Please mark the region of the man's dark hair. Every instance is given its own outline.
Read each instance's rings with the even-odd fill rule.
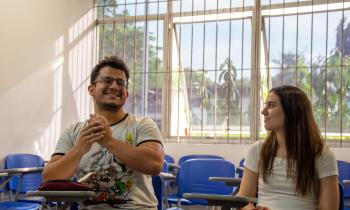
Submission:
[[[129,70],[125,63],[122,59],[115,55],[111,55],[113,56],[107,56],[105,57],[101,60],[98,63],[93,69],[91,73],[90,82],[90,84],[94,84],[95,83],[101,69],[107,66],[123,71],[126,77],[127,83],[128,85],[129,77],[130,77]]]

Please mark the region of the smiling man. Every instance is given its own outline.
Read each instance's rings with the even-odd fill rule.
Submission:
[[[95,198],[80,204],[80,209],[143,209],[156,210],[157,200],[154,194],[150,175],[158,175],[162,168],[164,155],[159,128],[150,118],[140,118],[125,112],[123,107],[128,97],[128,90],[129,70],[123,61],[115,56],[103,58],[93,69],[88,90],[94,102],[95,113],[84,122],[75,123],[63,132],[58,141],[55,151],[43,172],[43,180],[71,179],[74,175],[79,180],[90,185],[97,194]]]

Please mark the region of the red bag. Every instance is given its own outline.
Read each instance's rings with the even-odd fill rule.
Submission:
[[[40,191],[91,191],[92,189],[89,185],[76,182],[75,182],[71,180],[51,180],[41,184],[38,189]]]

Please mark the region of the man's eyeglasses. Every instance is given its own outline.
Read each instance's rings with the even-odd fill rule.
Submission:
[[[111,77],[101,77],[101,78],[97,80],[92,84],[98,83],[96,82],[100,82],[107,86],[111,86],[113,84],[114,80],[118,86],[119,87],[123,87],[124,89],[127,85],[127,81],[123,79],[115,79]]]

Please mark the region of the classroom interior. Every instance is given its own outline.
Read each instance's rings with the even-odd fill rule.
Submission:
[[[269,89],[282,84],[296,85],[305,91],[312,102],[314,114],[324,140],[339,160],[350,162],[350,21],[350,2],[345,0],[216,0],[115,0],[32,0],[20,1],[2,0],[0,10],[0,66],[2,77],[0,85],[0,131],[1,137],[0,158],[2,162],[8,154],[22,153],[39,155],[46,161],[50,159],[60,135],[72,123],[85,120],[94,112],[92,101],[87,91],[91,69],[104,56],[115,54],[123,58],[131,70],[129,93],[126,110],[130,113],[151,118],[156,122],[161,132],[165,154],[171,155],[176,161],[182,156],[192,154],[218,155],[238,166],[251,144],[266,137],[261,110]]]

